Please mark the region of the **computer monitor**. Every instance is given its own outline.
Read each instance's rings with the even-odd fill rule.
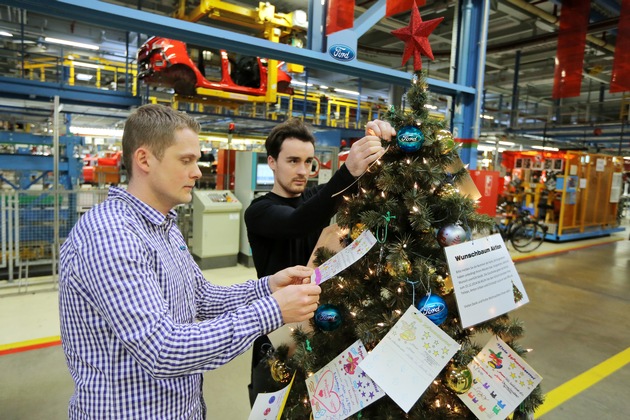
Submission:
[[[255,177],[254,182],[256,190],[271,190],[273,186],[274,182],[274,176],[273,172],[269,166],[267,162],[267,158],[265,154],[257,154],[255,162]]]

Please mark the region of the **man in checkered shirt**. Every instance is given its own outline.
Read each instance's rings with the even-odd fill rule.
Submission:
[[[198,134],[200,126],[193,118],[162,105],[146,105],[137,109],[128,119],[123,133],[123,158],[129,177],[127,190],[112,187],[105,202],[93,208],[80,219],[61,248],[59,294],[62,343],[68,366],[75,383],[75,391],[69,402],[69,418],[77,419],[204,419],[206,412],[202,390],[202,372],[221,366],[244,352],[258,336],[271,332],[284,324],[306,320],[313,316],[321,289],[309,281],[312,270],[302,266],[291,267],[275,274],[229,287],[216,286],[204,279],[176,225],[174,207],[191,201],[194,182],[202,176],[197,164],[201,155]]]

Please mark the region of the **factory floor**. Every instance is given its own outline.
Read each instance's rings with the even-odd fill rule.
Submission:
[[[546,243],[534,254],[513,254],[517,269],[531,302],[510,314],[524,321],[526,333],[520,344],[532,350],[526,359],[543,378],[541,386],[548,399],[535,415],[546,420],[607,419],[628,418],[630,403],[630,246],[627,223],[626,231],[600,238],[561,243]],[[35,281],[24,294],[0,292],[0,420],[67,419],[67,402],[73,390],[73,383],[68,373],[59,339],[57,292],[49,286],[37,286]],[[233,420],[246,420],[250,412],[246,388],[249,378],[250,351],[221,368],[205,374],[204,391],[210,419]],[[254,270],[241,266],[204,271],[207,279],[219,284],[232,284],[255,276]]]

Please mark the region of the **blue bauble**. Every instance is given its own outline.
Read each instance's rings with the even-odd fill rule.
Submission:
[[[424,142],[425,138],[424,134],[418,127],[412,126],[405,126],[398,131],[397,136],[397,143],[400,149],[405,152],[409,153],[417,151],[421,148]]]
[[[339,309],[335,306],[330,304],[323,304],[318,307],[315,312],[314,319],[315,325],[324,331],[331,331],[337,329],[341,325],[342,321],[341,313]]]
[[[440,245],[444,247],[454,245],[461,243],[466,242],[468,238],[468,234],[465,229],[461,226],[457,224],[450,224],[443,227],[438,231],[437,235],[437,239]]]
[[[434,324],[439,325],[443,323],[446,319],[448,312],[447,306],[444,300],[438,295],[431,294],[422,298],[416,307],[420,310],[420,312],[429,318]]]

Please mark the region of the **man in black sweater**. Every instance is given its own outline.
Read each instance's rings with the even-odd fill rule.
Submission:
[[[346,189],[375,161],[381,157],[384,152],[380,139],[390,140],[396,133],[389,123],[377,120],[369,122],[366,126],[366,136],[354,143],[351,147],[346,161],[332,177],[328,183],[306,189],[308,178],[314,158],[315,138],[307,126],[300,119],[291,119],[276,126],[270,133],[265,144],[269,165],[274,173],[274,185],[271,192],[254,200],[246,210],[244,217],[253,258],[258,277],[298,264],[303,265],[307,264],[322,231],[330,222],[342,197],[335,194]],[[255,341],[252,365],[252,383],[250,387],[250,400],[253,405],[257,393],[272,391],[264,383],[271,379],[259,376],[269,369],[255,369],[267,348],[272,348],[268,338],[264,336]]]

